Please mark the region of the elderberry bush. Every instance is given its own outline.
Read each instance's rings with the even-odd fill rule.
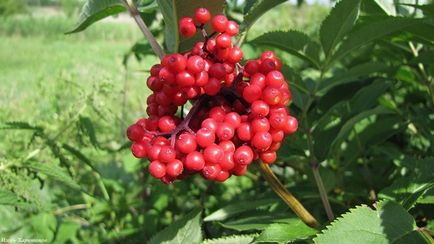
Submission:
[[[283,75],[280,71],[282,64],[273,52],[267,50],[256,60],[249,60],[242,66],[243,51],[232,42],[239,29],[238,24],[223,15],[212,16],[206,8],[198,8],[195,12],[194,18],[184,17],[179,21],[181,35],[188,38],[192,36],[198,31],[203,35],[203,42],[198,42],[189,52],[165,55],[160,63],[153,66],[146,84],[153,92],[147,99],[147,118],[141,118],[127,129],[127,136],[133,143],[131,147],[132,154],[138,158],[149,158],[149,174],[167,184],[200,172],[205,179],[223,182],[233,175],[240,176],[246,172],[248,165],[259,158],[263,163],[270,164],[276,161],[276,153],[286,135],[294,133],[298,126],[297,120],[289,114],[288,105],[291,100],[291,93]],[[183,117],[183,106],[189,102],[193,104],[187,115]],[[214,32],[209,35],[203,26],[210,21]]]

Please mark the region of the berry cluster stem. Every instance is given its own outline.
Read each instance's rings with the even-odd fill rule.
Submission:
[[[150,44],[155,53],[159,56],[161,60],[165,54],[162,48],[156,40],[156,39],[150,31],[149,29],[141,17],[139,11],[131,0],[122,0],[122,1],[127,8],[129,12],[136,22],[142,32],[143,33]]]
[[[272,171],[269,165],[259,162],[259,168],[263,176],[267,181],[271,187],[276,193],[294,212],[305,224],[311,227],[315,228],[319,226],[318,222],[304,207],[283,185]]]

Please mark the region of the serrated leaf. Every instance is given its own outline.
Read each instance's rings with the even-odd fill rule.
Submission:
[[[45,175],[49,178],[64,184],[74,189],[80,189],[80,187],[64,170],[64,169],[58,166],[53,164],[43,163],[30,162],[23,165],[23,166],[28,168],[34,171]]]
[[[86,133],[89,138],[90,141],[95,148],[99,148],[99,144],[96,135],[95,128],[93,124],[93,123],[89,117],[80,116],[79,121],[83,131]]]
[[[65,34],[70,34],[82,31],[84,30],[92,24],[96,22],[109,16],[115,15],[127,10],[120,0],[87,0],[84,4],[81,10],[78,23],[76,27],[72,30]]]
[[[308,45],[312,45],[311,43],[313,42],[307,35],[301,32],[297,31],[277,31],[275,32],[269,32],[262,35],[252,41],[252,44],[257,45],[261,45],[275,47],[294,55],[308,62],[317,67],[319,67],[319,63],[314,57],[308,56],[306,52]]]
[[[300,220],[298,219],[292,219],[287,223],[280,223],[272,224],[262,231],[260,235],[254,240],[257,242],[273,242],[286,243],[291,242],[296,240],[305,239],[317,233],[317,230],[309,227]]]
[[[249,1],[246,5],[245,12],[244,13],[244,19],[241,28],[243,29],[241,30],[246,30],[250,28],[255,22],[258,19],[265,13],[269,10],[278,5],[286,1],[284,0],[257,0],[255,1]]]
[[[379,20],[373,21],[369,21],[363,25],[356,28],[353,32],[349,33],[347,39],[343,41],[341,45],[335,53],[330,60],[339,60],[352,51],[359,48],[363,46],[371,43],[376,40],[384,37],[395,32],[400,31],[420,23],[417,19],[404,18],[394,17],[384,17]]]
[[[366,204],[352,209],[335,220],[324,230],[314,238],[314,242],[318,244],[353,243],[429,243],[429,241],[420,233],[412,216],[406,212],[404,208],[395,202],[379,202],[379,210],[371,210]]]
[[[407,209],[412,208],[419,198],[423,196],[426,192],[434,187],[434,158],[430,157],[422,160],[410,161],[405,162],[404,165],[408,167],[411,170],[410,173],[395,180],[392,185],[384,189],[379,193],[379,197],[385,199],[392,199],[401,203]]]
[[[320,38],[323,49],[326,57],[330,56],[334,49],[347,33],[351,30],[355,23],[358,17],[360,9],[360,4],[361,0],[340,0],[335,6],[330,13],[322,23],[320,30]]]
[[[182,218],[174,222],[170,225],[158,233],[150,239],[149,244],[160,244],[164,243],[177,244],[184,244],[198,243],[202,241],[201,218],[201,210],[194,210]]]
[[[16,206],[20,206],[29,205],[21,200],[17,195],[10,191],[6,190],[0,190],[0,205],[7,205]]]
[[[211,12],[212,16],[223,12],[225,5],[225,0],[215,0],[211,1],[203,0],[190,1],[180,0],[156,0],[159,6],[165,22],[165,46],[169,53],[184,52],[190,49],[199,41],[204,41],[199,31],[192,37],[188,38],[184,38],[179,35],[179,29],[178,25],[180,19],[186,16],[193,16],[196,9],[200,7],[205,7]],[[205,27],[209,33],[212,33],[209,23]]]
[[[258,236],[258,234],[250,234],[248,235],[236,235],[228,236],[212,239],[207,239],[203,241],[203,244],[246,244],[251,243],[254,239],[254,238]]]
[[[212,213],[204,218],[204,221],[208,222],[209,221],[221,221],[240,213],[261,207],[268,206],[278,201],[278,199],[277,199],[271,198],[273,199],[265,199],[239,202],[228,205]]]

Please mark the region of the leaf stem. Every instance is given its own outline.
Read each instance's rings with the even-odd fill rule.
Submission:
[[[320,226],[318,222],[291,193],[287,190],[272,171],[269,165],[265,164],[261,162],[258,162],[259,168],[263,176],[267,181],[271,187],[276,193],[294,212],[305,224],[309,226],[315,228]]]
[[[145,36],[149,42],[154,52],[158,55],[161,60],[165,54],[162,48],[156,40],[156,39],[150,31],[149,29],[143,20],[140,15],[140,13],[132,1],[128,0],[122,0],[122,1],[127,8],[129,12],[136,22],[142,32]]]

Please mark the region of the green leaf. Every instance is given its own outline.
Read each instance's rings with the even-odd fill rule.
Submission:
[[[396,201],[401,202],[403,206],[407,209],[411,209],[426,192],[434,187],[434,158],[425,158],[427,159],[413,161],[411,160],[404,162],[403,165],[407,167],[411,171],[406,175],[404,175],[395,180],[392,185],[384,189],[379,193],[379,197],[385,199],[392,199]]]
[[[269,225],[268,227],[261,232],[260,236],[255,239],[255,241],[260,242],[279,242],[286,243],[297,240],[301,239],[305,239],[317,233],[316,229],[311,228],[304,224],[301,220],[297,219],[292,219],[287,223],[278,223]]]
[[[83,131],[86,133],[89,138],[90,141],[95,148],[98,148],[99,146],[96,135],[95,128],[93,124],[93,123],[89,117],[85,117],[81,116],[80,117],[79,121]]]
[[[421,22],[416,19],[405,18],[395,17],[384,17],[379,20],[373,21],[369,21],[355,30],[349,34],[347,38],[338,49],[330,60],[339,60],[352,51],[359,48],[363,46],[371,43],[376,40],[384,37],[395,32],[403,30],[412,26],[416,25]]]
[[[312,45],[313,41],[305,34],[301,32],[297,31],[276,31],[274,32],[269,32],[262,35],[252,41],[252,45],[261,45],[275,47],[294,55],[308,62],[317,67],[319,67],[318,61],[313,57],[309,56],[306,52],[308,46]]]
[[[203,0],[190,1],[180,0],[156,0],[159,6],[165,22],[165,44],[166,48],[169,53],[180,52],[184,52],[190,49],[199,41],[203,40],[203,38],[199,32],[192,37],[188,38],[180,37],[178,25],[180,19],[186,16],[193,16],[196,9],[200,7],[204,7],[208,9],[213,16],[223,12],[225,5],[225,0],[215,0],[211,1]],[[211,30],[209,23],[205,26],[209,34]]]
[[[251,234],[247,235],[238,235],[226,236],[218,238],[212,239],[207,239],[203,241],[203,244],[236,244],[251,243],[254,239],[254,238],[258,236],[258,234]]]
[[[267,199],[255,200],[238,202],[233,204],[228,205],[212,213],[204,218],[204,221],[208,222],[209,221],[221,221],[226,219],[234,215],[251,210],[261,207],[268,206],[274,203],[278,202],[278,199],[272,198],[271,199]]]
[[[21,204],[21,199],[16,195],[12,192],[7,190],[0,190],[0,205],[9,205],[16,206]]]
[[[320,30],[320,38],[323,49],[326,57],[330,56],[334,49],[347,33],[351,30],[355,23],[358,17],[360,9],[360,4],[361,0],[340,0],[335,6],[330,13],[322,23]]]
[[[42,130],[42,128],[38,126],[34,126],[27,122],[17,121],[12,121],[8,122],[2,123],[4,124],[0,126],[0,129],[16,129],[33,130]]]
[[[76,27],[72,30],[65,34],[70,34],[82,31],[94,23],[109,16],[115,15],[127,10],[120,0],[87,0],[84,4],[81,10],[78,23]]]
[[[155,244],[170,243],[177,244],[186,243],[184,244],[198,243],[202,241],[201,218],[201,210],[194,210],[180,219],[174,222],[151,238],[148,244]]]
[[[74,189],[80,189],[80,187],[64,170],[64,169],[54,164],[30,162],[25,164],[24,165],[24,166],[36,172],[41,173],[54,180],[64,184]]]
[[[263,230],[269,225],[273,223],[287,223],[291,220],[288,215],[280,214],[275,214],[268,212],[261,212],[259,213],[253,213],[246,217],[239,217],[233,220],[224,222],[225,223],[219,222],[220,225],[226,228],[235,230],[239,231],[256,230]]]
[[[314,242],[318,244],[347,243],[429,243],[429,241],[420,233],[412,216],[406,212],[405,208],[394,202],[379,202],[379,210],[373,210],[365,205],[359,206],[352,209],[338,218],[329,225],[319,234],[314,238]]]
[[[371,14],[381,14],[393,16],[396,15],[395,5],[393,1],[387,0],[364,0],[363,3],[365,12],[367,12]]]
[[[350,119],[346,122],[345,123],[339,131],[335,138],[332,142],[330,147],[333,148],[340,146],[342,142],[348,138],[348,136],[353,129],[355,125],[356,124],[363,119],[373,115],[383,114],[387,114],[392,112],[381,107],[375,107],[377,108],[367,110],[360,113],[356,115]]]
[[[249,1],[246,5],[244,13],[244,18],[243,22],[241,26],[242,30],[247,30],[265,13],[269,10],[278,5],[286,1],[284,0],[256,0],[254,1]]]
[[[384,73],[390,69],[386,64],[382,63],[368,62],[370,63],[364,63],[356,65],[351,67],[347,70],[341,72],[326,80],[322,81],[319,85],[318,89],[320,94],[322,94],[326,92],[330,89],[338,85],[344,84],[349,82],[353,82],[353,81],[362,77],[367,77],[377,73]]]

